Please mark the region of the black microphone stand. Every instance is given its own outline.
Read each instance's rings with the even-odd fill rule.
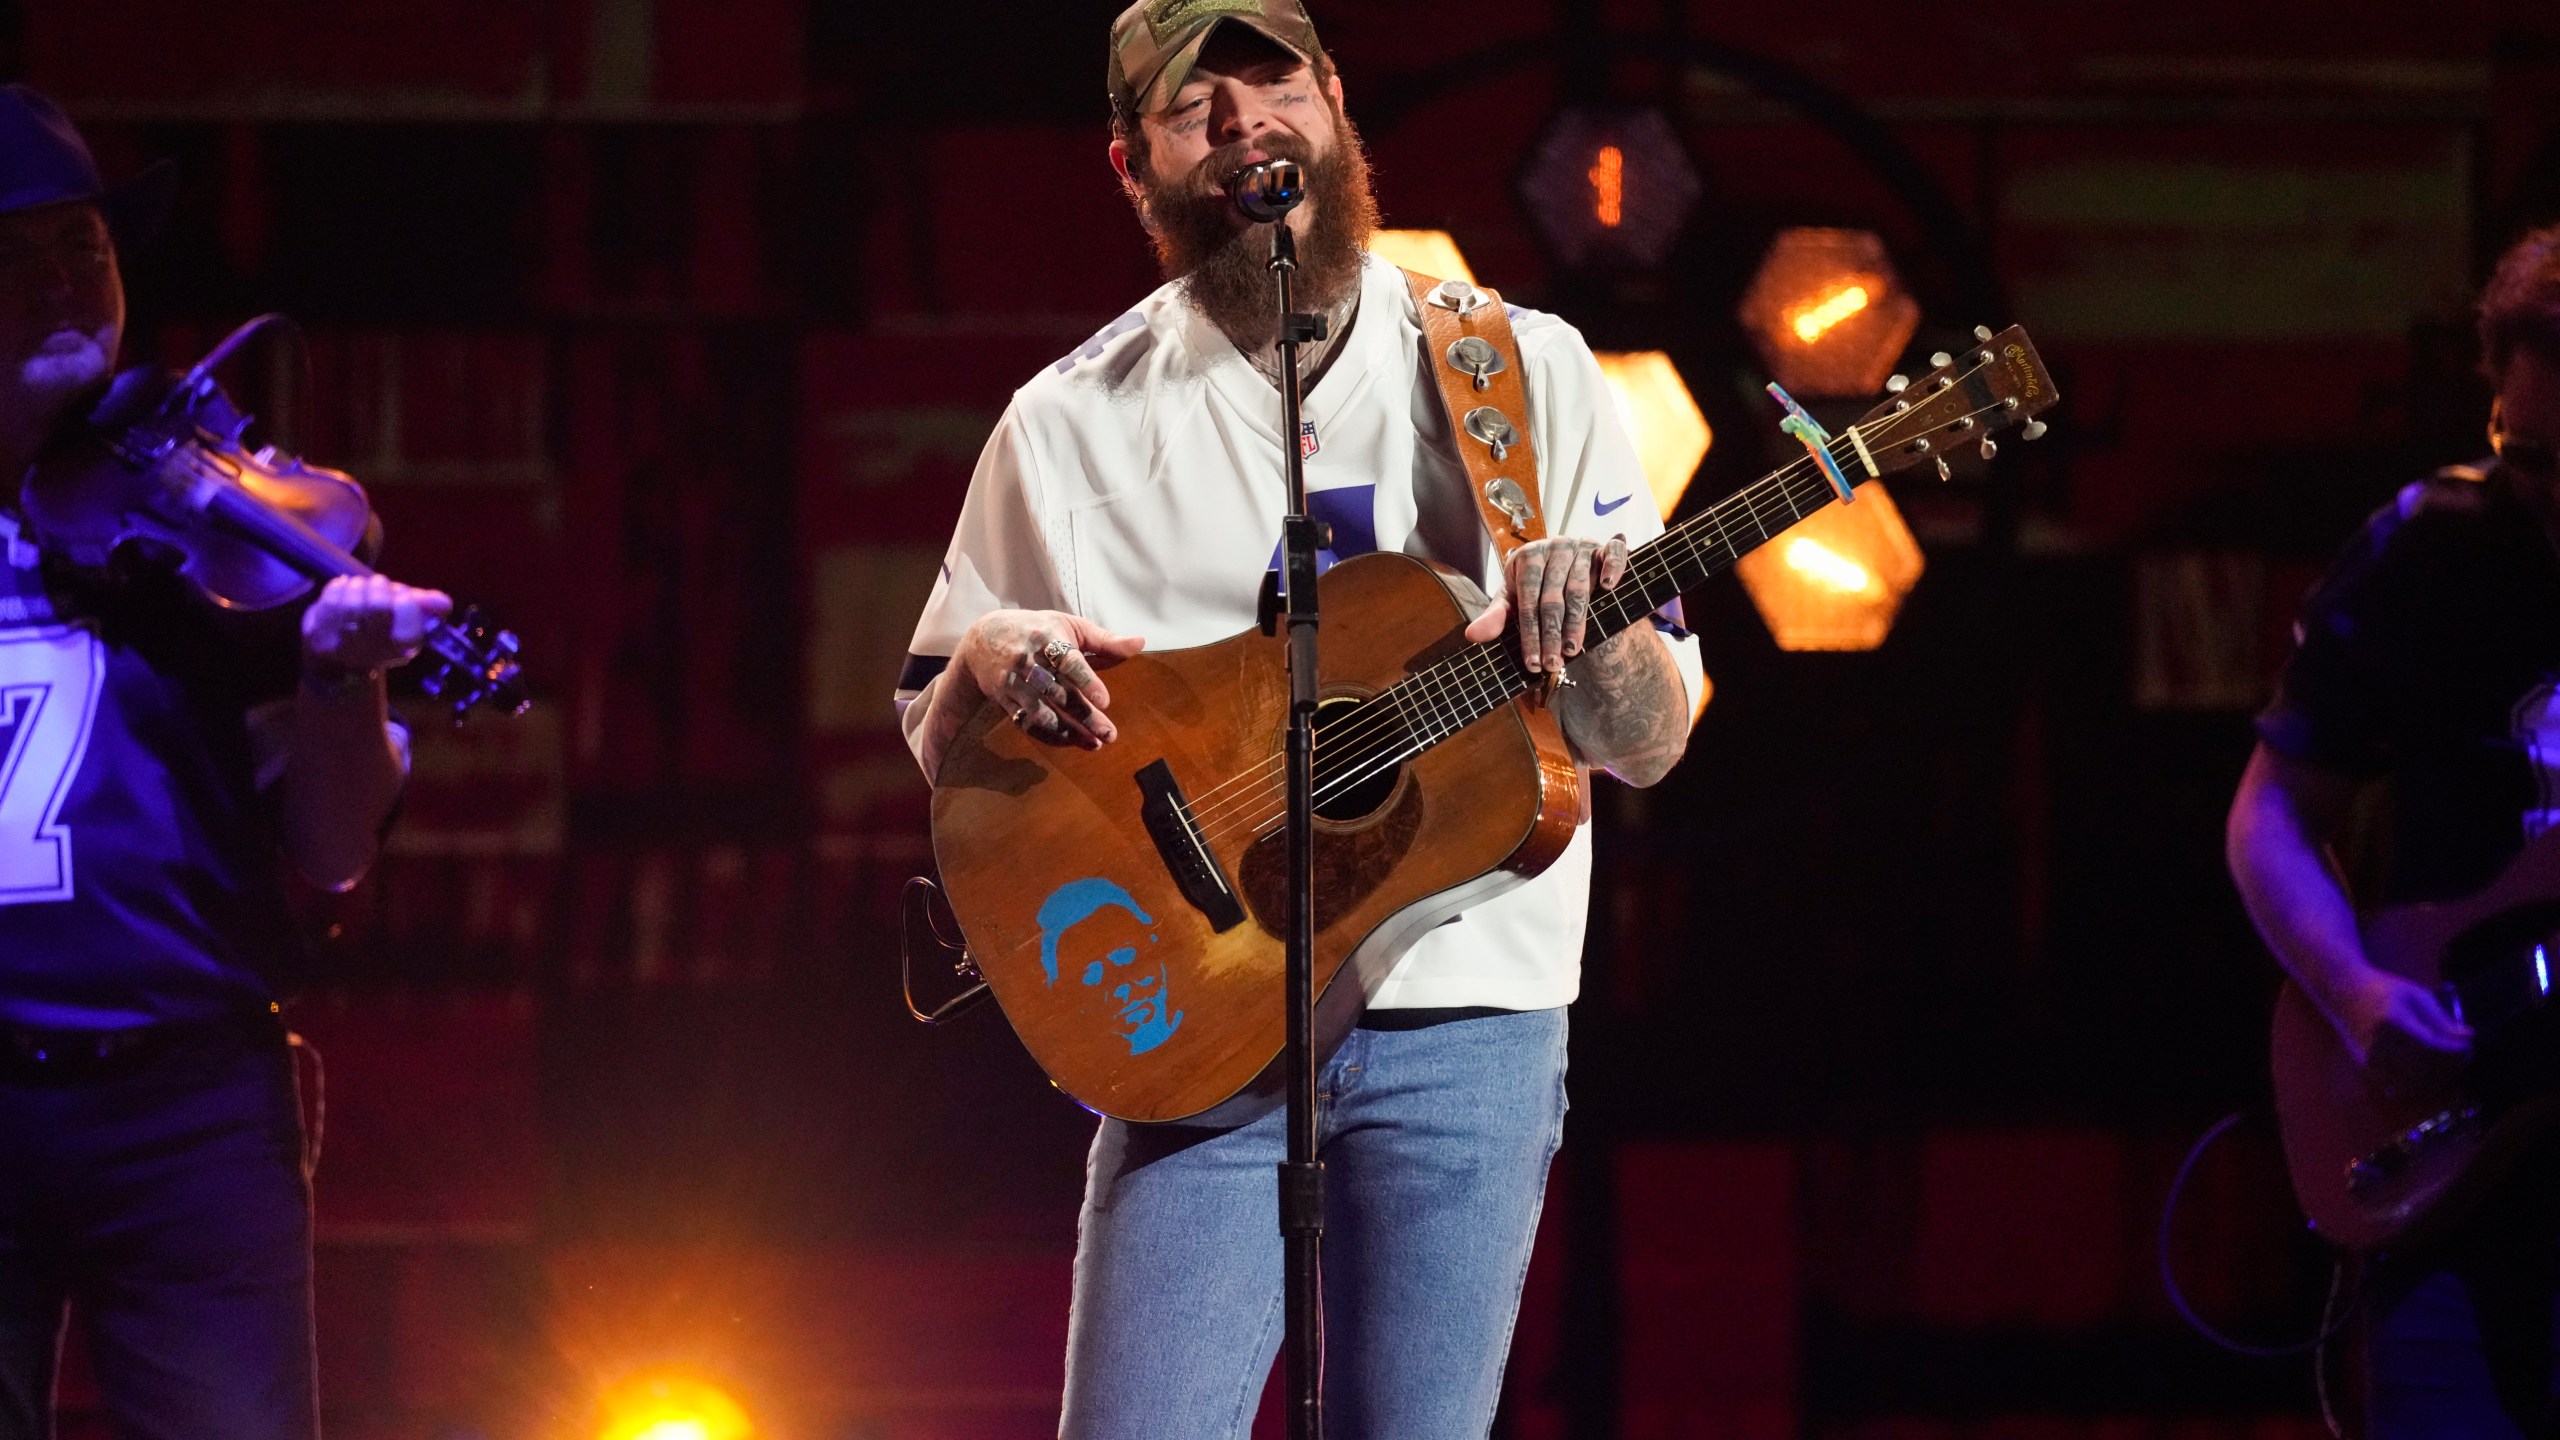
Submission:
[[[1289,691],[1285,759],[1290,905],[1285,957],[1287,1152],[1278,1170],[1279,1223],[1284,1238],[1285,1314],[1283,1361],[1289,1437],[1293,1440],[1321,1440],[1323,1168],[1319,1160],[1313,1012],[1314,865],[1313,745],[1317,698],[1317,553],[1324,542],[1322,527],[1308,512],[1301,433],[1302,384],[1298,346],[1326,338],[1324,317],[1295,310],[1296,247],[1285,214],[1300,194],[1293,176],[1276,214],[1247,214],[1272,221],[1271,270],[1276,280],[1286,499],[1277,616],[1266,614],[1266,631],[1274,619],[1286,620]]]

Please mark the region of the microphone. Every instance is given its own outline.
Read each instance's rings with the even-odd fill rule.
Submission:
[[[1305,197],[1304,171],[1297,162],[1276,158],[1244,167],[1226,181],[1224,189],[1234,207],[1249,220],[1258,223],[1277,223]]]

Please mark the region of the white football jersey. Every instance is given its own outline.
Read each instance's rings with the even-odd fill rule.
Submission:
[[[1051,609],[1075,613],[1160,650],[1214,642],[1256,625],[1259,589],[1277,557],[1284,502],[1278,390],[1171,283],[1018,390],[981,456],[938,582],[917,626],[897,697],[920,762],[923,707],[911,704],[935,679],[970,624],[996,608]],[[1332,528],[1324,563],[1377,549],[1399,550],[1467,574],[1498,595],[1502,580],[1424,356],[1420,325],[1401,272],[1371,256],[1355,318],[1302,410],[1310,511]],[[1372,1002],[1372,1008],[1483,1007],[1523,1010],[1565,1005],[1577,995],[1592,861],[1587,828],[1544,873],[1428,932],[1405,954]],[[1513,307],[1548,533],[1644,543],[1664,524],[1600,369],[1577,331],[1556,317]],[[1660,618],[1694,707],[1704,684],[1696,646],[1672,614]]]

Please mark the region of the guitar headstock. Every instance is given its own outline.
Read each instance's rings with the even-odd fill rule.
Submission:
[[[1992,435],[2018,428],[2026,440],[2040,438],[2046,426],[2036,417],[2059,399],[2053,380],[2022,326],[2013,326],[1997,334],[1978,328],[1975,342],[1960,354],[1936,357],[1936,367],[1863,416],[1855,428],[1878,473],[1894,473],[1935,459],[1944,479],[1946,454],[1965,446],[1978,446],[1985,460],[1997,451]]]
[[[476,605],[431,628],[427,646],[417,661],[417,685],[423,693],[447,704],[457,725],[472,707],[492,701],[511,714],[520,714],[530,705],[517,657],[521,646],[514,633],[495,627]]]

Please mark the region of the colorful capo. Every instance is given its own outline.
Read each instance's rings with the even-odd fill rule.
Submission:
[[[1795,437],[1805,446],[1844,504],[1854,503],[1854,489],[1827,448],[1834,437],[1808,413],[1775,381],[1766,386],[1768,393],[1789,412],[1780,422],[1781,430]]]

